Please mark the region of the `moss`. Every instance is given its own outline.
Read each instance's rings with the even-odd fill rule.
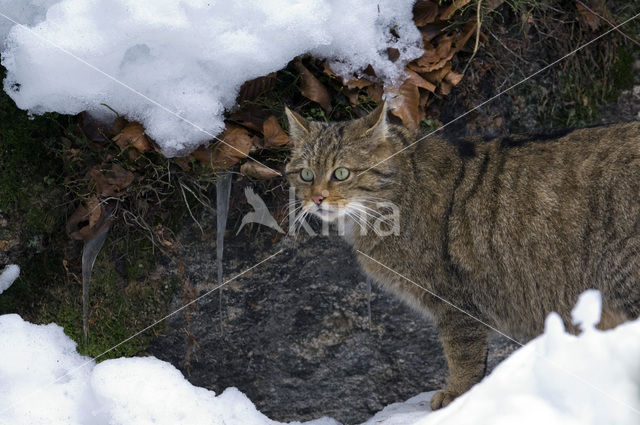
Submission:
[[[619,48],[617,54],[616,59],[612,66],[611,73],[612,83],[613,89],[611,95],[608,100],[612,101],[616,99],[613,95],[620,91],[631,89],[633,86],[634,81],[633,66],[633,53],[630,49],[624,48]]]

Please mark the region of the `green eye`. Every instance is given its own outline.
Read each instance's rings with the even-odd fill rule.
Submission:
[[[305,168],[301,170],[300,175],[302,180],[306,182],[309,182],[313,180],[314,178],[314,174],[310,169],[306,168]]]
[[[337,168],[334,172],[334,176],[337,180],[342,181],[348,178],[350,174],[350,172],[347,168],[341,167]]]

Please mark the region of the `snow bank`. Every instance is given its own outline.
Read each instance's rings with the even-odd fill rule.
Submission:
[[[11,19],[24,25],[31,26],[44,21],[47,9],[52,5],[61,0],[0,0],[0,13],[7,15]],[[0,41],[4,40],[14,23],[0,15]]]
[[[232,387],[217,395],[211,391],[193,386],[171,365],[152,357],[108,360],[96,365],[92,360],[77,353],[76,346],[57,325],[32,325],[15,314],[0,317],[0,425],[73,424],[118,425],[174,424],[279,425],[258,411],[247,397]],[[444,409],[431,414],[428,403],[433,393],[421,394],[405,402],[388,406],[363,425],[458,425],[471,424],[512,425],[599,425],[603,424],[636,425],[640,422],[640,319],[603,332],[593,328],[599,319],[600,294],[589,291],[582,296],[572,318],[586,330],[579,337],[567,334],[558,315],[552,314],[547,318],[545,333],[514,353],[477,386]],[[306,425],[340,425],[332,419],[321,418]]]
[[[462,425],[468,424],[569,425],[599,425],[603,424],[636,425],[640,422],[640,320],[620,325],[615,329],[603,332],[594,328],[600,318],[601,295],[596,291],[587,291],[581,297],[573,312],[573,321],[585,330],[581,335],[575,336],[567,333],[559,316],[553,313],[548,316],[545,325],[545,333],[514,353],[480,384],[446,408],[415,423],[421,425],[451,424]]]
[[[0,294],[9,288],[19,276],[20,272],[20,267],[17,265],[7,265],[4,269],[0,275]]]
[[[92,359],[79,355],[76,351],[76,344],[64,334],[63,329],[55,324],[35,325],[24,321],[16,314],[0,316],[0,420],[1,425],[78,425],[82,424],[103,425],[191,424],[228,425],[279,425],[260,413],[246,396],[233,387],[218,395],[211,391],[193,386],[170,364],[151,357],[108,360],[96,365]],[[324,418],[305,423],[309,425],[337,425],[334,420]]]
[[[52,0],[0,0],[1,12],[30,24],[39,23],[30,29],[14,25],[6,39],[1,62],[9,70],[3,87],[20,108],[39,114],[50,111],[72,114],[87,110],[97,117],[111,116],[104,103],[130,119],[140,121],[169,157],[190,150],[209,140],[223,129],[223,111],[233,106],[242,82],[282,69],[295,56],[308,52],[318,57],[331,59],[336,70],[344,74],[360,71],[370,63],[378,75],[387,80],[398,80],[407,62],[421,55],[421,37],[412,20],[412,0],[263,0],[206,1],[197,0],[63,0],[58,3]],[[386,53],[388,47],[398,48],[402,54],[395,64],[388,60]],[[131,88],[127,88],[93,68],[88,63]],[[44,22],[42,11],[50,4]],[[192,123],[183,121],[171,112],[176,113]],[[391,28],[399,37],[396,41],[391,34]]]

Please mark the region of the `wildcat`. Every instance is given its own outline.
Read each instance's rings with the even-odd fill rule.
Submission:
[[[445,406],[485,376],[489,325],[514,337],[529,339],[541,333],[546,315],[554,310],[560,314],[568,328],[572,329],[570,312],[581,292],[594,287],[602,292],[603,313],[599,328],[608,328],[640,315],[640,122],[573,130],[551,136],[509,137],[488,141],[476,140],[450,141],[433,136],[412,145],[417,136],[402,126],[389,124],[384,104],[362,119],[337,123],[309,122],[293,111],[286,109],[293,148],[286,172],[303,210],[331,223],[346,218],[352,223],[344,235],[356,251],[361,267],[373,280],[434,320],[440,334],[449,368],[447,388],[436,393],[431,401],[432,410]],[[363,211],[377,217],[376,201],[391,201],[400,209],[398,233],[383,236],[363,231]]]

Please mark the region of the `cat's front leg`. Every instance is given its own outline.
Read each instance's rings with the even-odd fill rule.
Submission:
[[[456,398],[467,391],[482,379],[485,373],[488,345],[488,330],[486,326],[465,314],[452,308],[436,318],[449,370],[449,378],[446,388],[435,393],[430,402],[431,409],[436,410],[447,405]]]

